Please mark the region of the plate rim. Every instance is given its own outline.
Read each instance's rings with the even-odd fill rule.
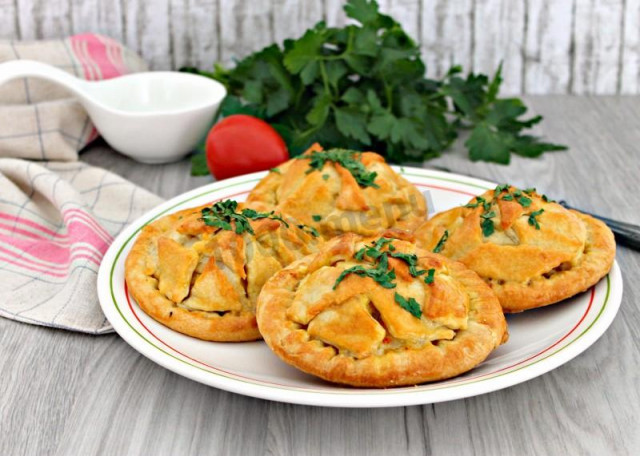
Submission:
[[[413,387],[382,389],[357,389],[338,392],[316,391],[306,391],[299,388],[261,384],[259,380],[248,382],[223,375],[192,365],[157,346],[136,330],[122,314],[113,290],[113,275],[123,250],[144,226],[174,208],[205,195],[258,180],[268,173],[263,171],[207,184],[176,196],[151,209],[128,225],[113,241],[103,258],[97,280],[99,301],[103,311],[117,333],[138,352],[162,367],[195,381],[238,394],[287,403],[318,406],[359,408],[368,407],[391,407],[435,403],[475,396],[513,386],[544,374],[566,363],[587,349],[604,334],[617,314],[621,302],[623,286],[619,265],[615,260],[611,271],[605,276],[607,289],[603,304],[595,318],[584,330],[565,345],[539,359],[511,371],[460,385],[449,385],[440,389],[410,391]],[[400,174],[445,181],[485,190],[497,185],[489,181],[448,172],[413,167],[391,166]],[[552,348],[564,339],[558,339],[546,349]],[[538,366],[532,370],[524,368]],[[540,356],[544,351],[533,356]]]

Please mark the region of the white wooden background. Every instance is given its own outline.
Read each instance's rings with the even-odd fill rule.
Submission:
[[[465,69],[490,73],[504,60],[504,93],[640,94],[640,0],[380,0],[382,10],[393,15],[422,46],[429,76],[439,76],[453,63],[462,64]],[[120,40],[143,55],[153,69],[165,69],[191,65],[208,68],[217,60],[229,62],[276,40],[299,35],[307,28],[323,18],[331,25],[344,24],[343,0],[0,0],[0,38],[27,40],[58,37],[81,32],[99,32]]]

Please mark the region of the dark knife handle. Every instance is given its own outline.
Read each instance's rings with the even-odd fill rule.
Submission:
[[[640,250],[640,226],[633,224],[612,219],[594,214],[589,212],[574,208],[567,204],[566,201],[561,200],[557,202],[568,209],[575,209],[589,215],[602,221],[611,229],[615,236],[617,243],[631,248],[635,250]]]

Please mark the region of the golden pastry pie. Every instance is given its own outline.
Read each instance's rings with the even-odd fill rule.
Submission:
[[[426,203],[424,197],[417,188],[391,169],[380,155],[372,152],[358,152],[341,149],[333,149],[326,151],[316,144],[301,156],[285,162],[262,179],[248,197],[249,202],[261,202],[314,228],[327,239],[346,232],[353,232],[364,235],[373,235],[384,229],[393,227],[412,229],[426,219]]]
[[[300,369],[329,381],[357,386],[383,387],[415,384],[452,377],[469,370],[481,362],[506,339],[506,323],[499,302],[488,286],[473,272],[460,263],[420,249],[410,242],[384,237],[364,239],[354,234],[346,234],[328,241],[319,251],[291,264],[274,275],[264,286],[257,305],[258,326],[267,344],[284,361]]]
[[[159,322],[179,332],[205,340],[220,341],[246,341],[260,338],[255,318],[255,306],[258,295],[265,281],[284,266],[316,250],[322,241],[313,229],[284,218],[272,212],[260,212],[251,207],[240,205],[228,199],[214,204],[179,211],[161,218],[143,228],[126,260],[125,273],[128,289],[144,311]]]
[[[440,213],[417,229],[415,234],[418,245],[428,250],[432,250],[463,263],[473,270],[489,284],[498,297],[505,312],[516,312],[552,304],[584,291],[599,281],[611,268],[615,254],[614,235],[604,223],[580,212],[567,209],[530,189],[520,190],[505,184],[471,200],[469,204]]]

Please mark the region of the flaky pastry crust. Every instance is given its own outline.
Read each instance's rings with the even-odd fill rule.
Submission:
[[[157,321],[177,331],[200,339],[212,341],[247,341],[261,338],[255,318],[255,302],[264,282],[274,273],[291,262],[313,252],[322,241],[292,223],[286,228],[280,221],[264,218],[249,222],[255,234],[245,232],[237,235],[234,231],[208,226],[201,220],[201,211],[207,205],[183,210],[163,217],[143,227],[125,262],[125,278],[129,291],[143,310]]]
[[[448,237],[442,244],[441,253],[466,265],[486,281],[496,294],[505,312],[519,312],[556,303],[586,290],[608,273],[614,261],[616,247],[612,232],[604,223],[590,216],[574,210],[568,210],[556,203],[548,200],[534,191],[524,192],[513,187],[498,192],[489,191],[480,196],[481,200],[473,198],[467,206],[454,208],[436,215],[419,227],[415,232],[416,243],[424,249],[433,250],[447,231]],[[487,218],[494,223],[494,232],[488,235],[483,234],[482,223]],[[482,204],[482,200],[492,203],[488,209]],[[512,195],[508,201],[502,200],[506,195]],[[493,212],[495,217],[486,217]],[[519,202],[524,201],[526,208]]]
[[[373,278],[349,274],[333,289],[336,279],[348,268],[356,266],[371,267],[371,258],[359,260],[353,255],[374,241],[352,234],[345,234],[326,243],[320,251],[295,262],[274,275],[264,286],[257,305],[257,321],[267,345],[284,361],[304,371],[332,382],[364,387],[384,387],[416,384],[453,377],[471,369],[482,361],[507,338],[506,322],[498,301],[487,285],[474,273],[459,263],[419,249],[409,242],[393,239],[393,252],[417,256],[417,268],[434,269],[433,283],[425,284],[426,271],[415,278],[404,261],[389,256],[389,266],[394,272],[395,289],[385,288]],[[423,314],[417,316],[402,307],[394,297],[396,293],[407,299],[413,298]]]
[[[366,167],[367,171],[376,173],[375,183],[377,187],[359,185],[353,175],[339,163],[327,161],[321,169],[310,168],[309,155],[315,151],[322,151],[321,147],[316,144],[300,157],[292,159],[280,165],[261,180],[248,197],[248,202],[260,202],[317,229],[322,236],[327,239],[346,232],[352,232],[364,235],[373,235],[385,229],[393,227],[410,230],[425,220],[427,213],[426,202],[424,197],[417,188],[389,167],[382,156],[372,152],[357,153],[357,159]]]

